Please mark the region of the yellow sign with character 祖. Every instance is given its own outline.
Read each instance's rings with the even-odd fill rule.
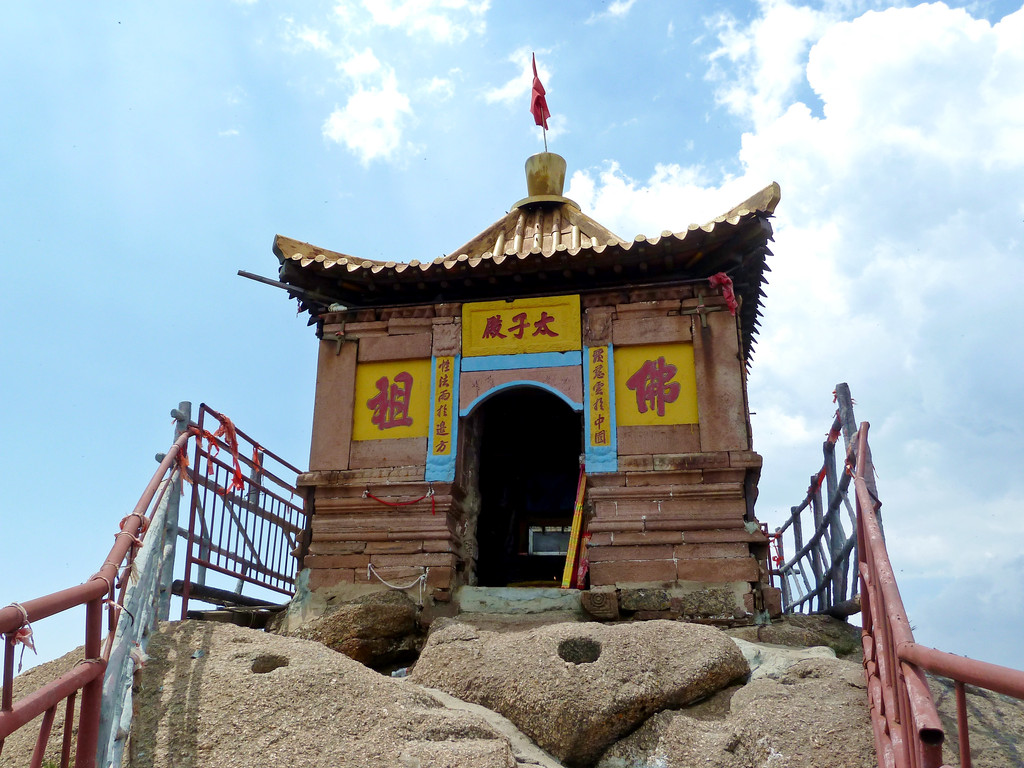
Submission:
[[[361,363],[356,368],[355,397],[353,423],[353,440],[363,440],[414,437],[427,437],[430,425],[429,403],[431,384],[431,364],[428,359]]]

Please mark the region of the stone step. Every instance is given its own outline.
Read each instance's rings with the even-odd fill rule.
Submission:
[[[455,598],[462,614],[535,614],[555,611],[575,613],[582,613],[580,590],[555,588],[462,586],[455,591]]]

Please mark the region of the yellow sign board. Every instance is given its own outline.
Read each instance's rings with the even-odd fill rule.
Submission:
[[[617,425],[622,426],[698,424],[698,413],[693,345],[689,343],[673,343],[631,346],[618,346],[614,348],[614,370]]]
[[[590,446],[611,446],[611,412],[612,384],[608,377],[608,360],[609,348],[604,346],[589,348],[587,353],[589,401]]]
[[[578,295],[472,303],[464,304],[462,311],[462,356],[478,356],[571,351],[581,349],[580,299]]]
[[[455,358],[450,356],[437,357],[434,381],[433,422],[433,433],[432,456],[446,456],[452,453],[453,421],[457,416],[458,406],[454,399]]]
[[[427,436],[430,425],[430,415],[431,361],[426,359],[360,363],[356,370],[353,434],[353,440],[368,440]]]

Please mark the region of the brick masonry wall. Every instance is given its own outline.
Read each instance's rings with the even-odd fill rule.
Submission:
[[[593,586],[685,582],[757,582],[764,577],[766,541],[761,532],[749,533],[744,524],[750,519],[762,458],[752,450],[738,322],[725,309],[721,296],[707,287],[686,287],[613,291],[583,296],[583,340],[585,345],[689,342],[693,344],[699,416],[699,424],[618,427],[618,471],[589,477],[591,582]],[[364,310],[327,317],[320,346],[310,465],[304,483],[311,488],[315,510],[307,564],[312,570],[312,589],[339,583],[369,583],[368,565],[391,583],[407,583],[426,571],[429,588],[447,593],[462,581],[465,514],[460,504],[465,491],[456,484],[436,484],[432,515],[429,499],[410,506],[388,507],[361,496],[368,487],[381,498],[400,502],[425,494],[426,438],[351,441],[356,363],[459,354],[461,305],[453,304],[389,310]]]

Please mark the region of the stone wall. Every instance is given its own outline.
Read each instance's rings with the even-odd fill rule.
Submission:
[[[592,586],[664,585],[727,585],[738,595],[765,581],[767,540],[754,523],[753,505],[762,458],[752,451],[739,327],[718,291],[703,284],[650,290],[624,290],[582,295],[582,350],[604,347],[617,352],[642,345],[692,346],[698,418],[693,423],[616,425],[617,471],[588,474],[589,553]],[[323,318],[309,472],[299,480],[310,492],[314,511],[307,567],[312,569],[310,586],[405,584],[426,573],[427,596],[445,602],[459,584],[472,583],[479,496],[473,471],[479,435],[467,428],[473,416],[461,419],[454,480],[429,482],[427,436],[353,440],[353,410],[364,404],[356,402],[356,374],[359,364],[393,361],[425,361],[460,354],[460,304],[334,313]],[[530,371],[525,367],[514,374],[520,379]],[[575,389],[567,397],[580,399]]]

